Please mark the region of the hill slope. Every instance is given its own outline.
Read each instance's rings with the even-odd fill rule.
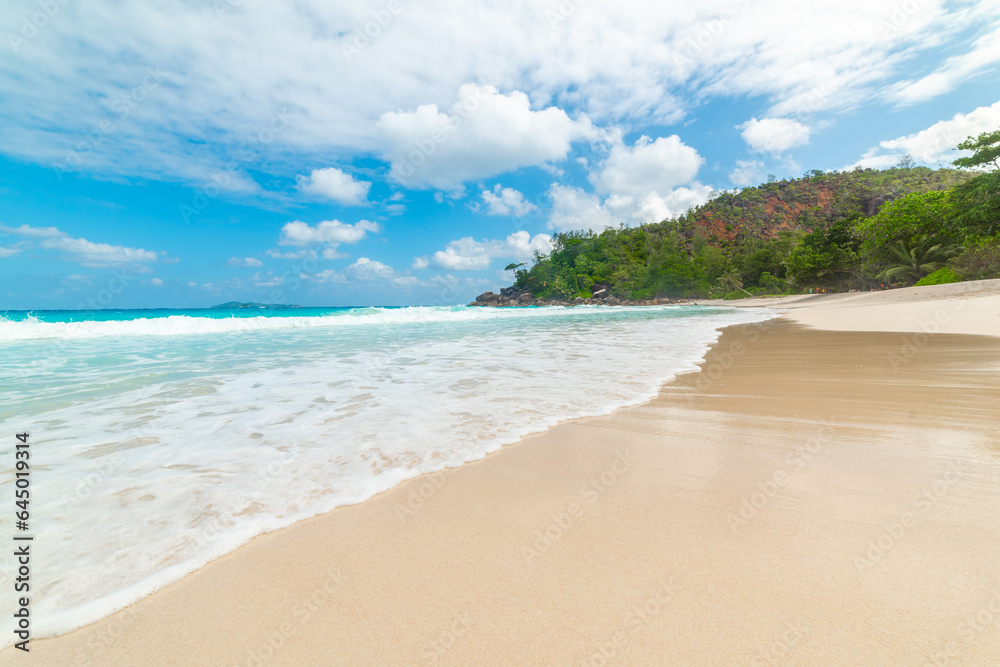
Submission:
[[[802,178],[768,183],[734,192],[725,192],[678,218],[634,228],[609,229],[601,233],[579,232],[556,234],[553,252],[536,258],[531,269],[515,271],[515,292],[529,292],[540,299],[569,301],[604,290],[619,299],[640,300],[662,297],[703,297],[743,291],[777,293],[813,288],[867,288],[878,284],[874,277],[859,271],[860,240],[856,232],[857,223],[877,214],[886,203],[917,193],[948,191],[970,180],[975,175],[950,169],[902,168],[835,173],[810,172]]]

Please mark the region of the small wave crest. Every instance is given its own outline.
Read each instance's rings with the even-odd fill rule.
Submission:
[[[558,307],[506,309],[459,307],[358,308],[315,316],[267,316],[214,318],[205,316],[176,315],[107,321],[86,320],[71,322],[48,322],[31,315],[22,320],[0,319],[0,341],[44,339],[80,339],[116,336],[175,336],[232,333],[301,328],[404,324],[442,322],[467,322],[499,319],[545,317],[564,317],[593,312],[596,307],[578,307],[574,309]]]

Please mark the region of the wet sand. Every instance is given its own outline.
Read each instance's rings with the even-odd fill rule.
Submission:
[[[519,664],[745,664],[1000,665],[1000,337],[822,330],[784,319],[727,329],[706,359],[702,372],[678,377],[652,402],[604,417],[568,422],[460,469],[418,478],[367,501],[259,538],[122,612],[63,637],[32,641],[31,662],[48,665],[191,664]],[[0,664],[21,664],[26,656],[0,652]]]

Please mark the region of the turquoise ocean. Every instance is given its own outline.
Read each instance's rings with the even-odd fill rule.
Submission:
[[[773,311],[689,306],[620,307],[582,306],[506,309],[457,307],[50,311],[0,313],[0,458],[14,462],[15,432],[31,433],[32,628],[36,636],[61,634],[111,614],[259,535],[347,504],[358,503],[405,480],[473,460],[567,419],[604,414],[651,399],[663,382],[682,372],[694,371],[722,327],[774,318]],[[13,499],[13,470],[5,463],[0,481],[0,497]],[[11,585],[15,564],[9,552],[0,561],[0,585]],[[4,646],[14,643],[9,617],[0,622]],[[15,532],[11,511],[0,515],[5,535]]]

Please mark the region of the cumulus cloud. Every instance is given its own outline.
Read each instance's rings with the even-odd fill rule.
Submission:
[[[391,164],[390,177],[397,182],[413,187],[432,187],[451,191],[468,181],[565,158],[570,150],[572,142],[593,133],[589,120],[572,120],[562,109],[553,107],[533,111],[527,95],[517,90],[506,95],[489,85],[467,84],[459,88],[458,99],[448,111],[440,111],[435,104],[419,105],[415,111],[384,113],[378,120],[377,127],[385,146],[384,155]]]
[[[381,262],[364,257],[360,257],[343,271],[347,278],[367,282],[377,282],[403,288],[416,286],[420,282],[416,277],[400,274],[391,267]]]
[[[549,189],[552,206],[548,223],[549,228],[559,231],[587,230],[599,232],[609,227],[616,227],[621,224],[634,225],[658,222],[680,215],[691,208],[702,204],[710,199],[714,191],[710,186],[695,182],[687,186],[677,187],[664,196],[654,192],[638,197],[627,195],[611,195],[603,201],[596,195],[577,187],[554,184]]]
[[[957,114],[950,119],[940,121],[923,130],[912,134],[881,142],[878,146],[867,151],[861,159],[845,168],[849,170],[857,167],[878,169],[895,165],[904,155],[910,155],[916,162],[936,166],[946,166],[963,153],[954,150],[956,146],[970,136],[976,136],[983,132],[993,130],[1000,126],[1000,101],[990,106],[980,107],[967,114]]]
[[[576,186],[553,184],[548,191],[552,204],[548,225],[552,229],[561,231],[580,230],[601,231],[608,227],[657,222],[677,215],[691,207],[706,202],[712,189],[694,180],[704,160],[695,149],[683,143],[677,135],[654,139],[643,135],[631,146],[626,145],[617,137],[611,136],[609,154],[590,172],[589,179],[596,192],[590,193]]]
[[[785,118],[767,118],[761,119],[754,118],[736,127],[742,131],[742,137],[752,150],[771,153],[776,155],[796,147],[807,144],[810,138],[811,130],[808,126],[796,120]]]
[[[75,262],[83,266],[99,268],[123,264],[139,265],[158,261],[158,255],[155,251],[97,242],[92,242],[84,238],[75,238],[55,227],[33,227],[26,225],[13,228],[0,225],[0,233],[20,236],[28,239],[39,248],[61,252],[67,260]]]
[[[372,280],[390,277],[395,274],[394,270],[387,265],[375,260],[372,260],[366,257],[360,257],[353,263],[347,267],[346,271],[354,277],[366,280]]]
[[[744,186],[755,185],[761,182],[764,177],[765,164],[761,161],[755,160],[737,160],[734,169],[729,172],[729,177],[732,183],[739,186]]]
[[[559,231],[582,230],[601,231],[608,227],[614,227],[620,222],[610,211],[603,206],[600,198],[577,187],[554,184],[549,188],[549,196],[552,201],[552,206],[549,219],[549,227]]]
[[[597,192],[626,196],[642,197],[652,193],[668,193],[676,186],[688,183],[695,177],[704,160],[695,149],[684,144],[677,135],[652,140],[647,136],[642,136],[630,147],[616,141],[599,171],[591,175],[590,179]]]
[[[260,260],[252,257],[242,258],[233,257],[227,261],[228,266],[241,267],[260,267],[264,264]]]
[[[525,199],[524,194],[514,188],[503,188],[498,182],[492,191],[486,190],[482,191],[481,198],[485,206],[485,213],[489,215],[522,217],[538,210],[537,206]]]
[[[478,270],[488,268],[492,258],[484,244],[476,241],[471,236],[449,242],[444,250],[435,252],[430,259],[430,263],[439,268],[450,270]]]
[[[352,225],[335,220],[319,222],[315,227],[301,221],[295,221],[287,223],[283,226],[279,243],[283,245],[303,246],[313,243],[331,244],[350,243],[355,243],[365,238],[368,232],[377,233],[381,231],[381,226],[375,222],[362,220]]]
[[[642,224],[662,221],[677,216],[692,208],[708,201],[714,191],[711,186],[696,182],[686,186],[676,188],[663,197],[655,192],[639,198],[610,196],[605,202],[605,206],[618,218],[629,224]]]
[[[420,269],[427,268],[431,265],[441,269],[458,271],[487,269],[495,257],[525,261],[533,258],[536,252],[543,254],[550,252],[553,246],[551,236],[544,234],[538,234],[532,237],[529,232],[522,230],[509,235],[505,240],[490,240],[486,239],[478,241],[471,237],[450,241],[444,249],[436,252],[429,258],[420,256],[414,260],[413,268]]]
[[[498,257],[505,257],[523,260],[532,259],[536,253],[546,254],[551,251],[553,247],[552,237],[546,234],[538,234],[533,237],[525,229],[510,235],[499,245],[499,249],[496,253]]]
[[[162,279],[158,278],[159,277],[155,277],[150,279],[150,284],[156,286],[161,286],[164,284]]]
[[[303,192],[332,200],[345,205],[358,206],[366,203],[367,196],[372,183],[368,181],[356,181],[352,176],[337,168],[330,167],[322,169],[313,170],[309,177],[298,177],[298,187]]]
[[[322,256],[326,259],[335,259],[347,257],[338,250],[339,244],[352,244],[363,240],[369,233],[379,233],[383,229],[378,223],[366,220],[362,220],[352,225],[335,220],[323,221],[314,226],[296,220],[285,224],[282,228],[279,244],[289,246],[323,245]],[[315,251],[307,249],[289,253],[270,249],[267,254],[272,257],[289,259],[309,256],[315,258]]]

